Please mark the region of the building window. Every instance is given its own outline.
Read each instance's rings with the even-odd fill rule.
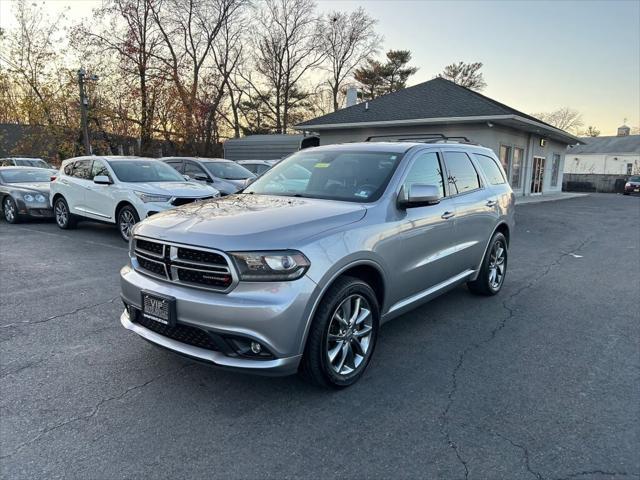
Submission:
[[[511,154],[512,150],[510,146],[501,145],[500,148],[499,155],[500,161],[507,176],[509,175],[509,166],[511,159]]]
[[[633,164],[631,163],[627,163],[626,169],[626,173],[627,175],[631,175],[633,172]]]
[[[521,188],[522,167],[524,154],[524,149],[517,147],[515,147],[513,151],[513,156],[511,164],[511,186],[514,188]]]
[[[551,186],[557,186],[558,184],[560,161],[561,158],[560,154],[554,153],[553,156],[552,169]]]

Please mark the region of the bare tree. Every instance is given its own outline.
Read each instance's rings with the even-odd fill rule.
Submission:
[[[582,135],[590,137],[597,137],[601,134],[600,130],[593,126],[588,126],[586,130],[582,133]]]
[[[318,19],[314,16],[315,5],[313,0],[265,0],[259,12],[255,46],[255,69],[263,81],[259,84],[249,77],[244,78],[259,95],[260,99],[269,110],[273,118],[275,131],[279,133],[286,133],[296,112],[311,95],[302,88],[302,81],[307,73],[318,66],[324,58],[318,31]]]
[[[458,62],[446,66],[443,72],[439,76],[467,88],[478,91],[482,91],[486,86],[486,82],[484,81],[483,74],[479,71],[483,65],[481,62],[468,63],[462,62]]]
[[[181,105],[181,126],[186,150],[196,150],[197,133],[198,125],[202,126],[201,117],[207,115],[212,122],[212,116],[222,96],[229,64],[221,71],[217,61],[227,61],[216,57],[216,42],[220,40],[224,30],[245,4],[246,0],[209,0],[205,2],[197,0],[157,0],[152,3],[152,15],[163,41],[163,50],[154,56],[160,61],[160,69],[173,83]],[[215,91],[211,96],[209,91],[204,94],[205,102],[201,103],[204,86],[210,90],[212,86]]]
[[[574,133],[578,133],[579,130],[584,124],[581,114],[576,110],[566,107],[561,108],[550,112],[544,112],[533,114],[533,116],[559,129]]]
[[[322,41],[322,47],[326,53],[326,68],[331,72],[327,82],[331,91],[334,111],[340,108],[338,98],[345,81],[352,75],[355,69],[363,63],[366,59],[377,51],[382,38],[373,31],[377,20],[370,17],[362,7],[350,13],[336,11],[328,13],[321,18],[320,28]]]

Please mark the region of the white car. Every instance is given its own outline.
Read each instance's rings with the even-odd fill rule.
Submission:
[[[218,197],[220,192],[212,187],[187,180],[173,168],[160,161],[151,158],[111,156],[105,157],[91,156],[74,158],[64,161],[57,177],[51,184],[50,199],[58,226],[63,229],[72,228],[80,218],[95,220],[118,225],[121,236],[125,241],[129,240],[131,228],[140,220],[161,211],[196,201]]]

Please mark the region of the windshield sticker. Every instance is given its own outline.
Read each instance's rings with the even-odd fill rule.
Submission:
[[[363,198],[368,198],[369,194],[369,192],[365,190],[362,190],[354,194],[356,197]]]
[[[328,168],[330,165],[330,163],[316,163],[314,166],[314,168]]]

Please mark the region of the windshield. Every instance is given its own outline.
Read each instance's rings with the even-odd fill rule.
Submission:
[[[377,200],[383,193],[402,155],[397,153],[385,152],[347,151],[313,151],[299,152],[276,165],[247,188],[244,193],[296,196],[358,202],[371,202]]]
[[[633,182],[640,182],[640,176],[631,176],[628,181]]]
[[[0,173],[0,178],[6,183],[22,183],[45,182],[51,182],[51,176],[57,172],[53,170],[38,168],[33,168],[31,169],[18,169],[2,170]]]
[[[118,179],[123,182],[139,183],[146,182],[184,182],[185,180],[183,176],[170,166],[158,160],[120,160],[108,162]]]
[[[41,168],[50,168],[50,164],[49,166],[44,160],[40,159],[15,159],[15,165],[18,166],[25,166]]]
[[[203,162],[203,164],[209,172],[215,177],[227,180],[243,180],[254,177],[253,173],[242,166],[234,162]]]

